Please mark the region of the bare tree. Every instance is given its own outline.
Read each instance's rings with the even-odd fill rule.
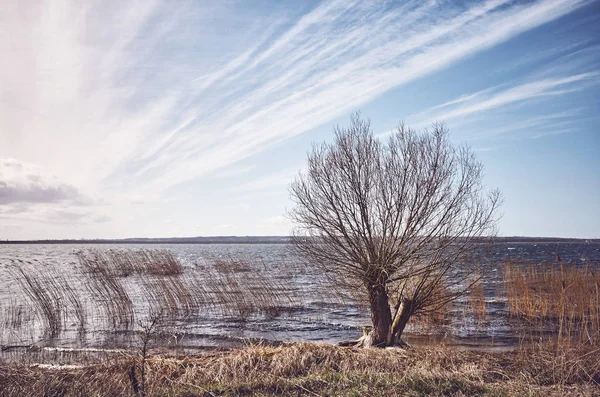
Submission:
[[[386,346],[402,343],[400,337],[411,316],[425,314],[447,304],[468,288],[468,272],[464,270],[465,258],[485,236],[491,236],[495,233],[496,210],[500,203],[500,193],[496,190],[485,195],[482,183],[484,169],[467,146],[453,146],[448,139],[448,131],[443,124],[434,124],[432,131],[419,134],[401,124],[385,143],[374,136],[369,122],[354,114],[349,128],[336,127],[334,143],[315,144],[308,156],[308,167],[290,186],[291,197],[295,204],[289,215],[295,224],[294,239],[296,249],[313,264],[321,267],[324,275],[332,278],[339,285],[364,292],[368,300],[373,328],[363,345]]]

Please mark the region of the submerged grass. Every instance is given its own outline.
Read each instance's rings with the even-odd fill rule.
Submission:
[[[172,357],[150,356],[145,363],[147,382],[144,389],[148,396],[340,396],[435,396],[458,395],[512,396],[531,395],[535,396],[566,395],[593,396],[598,394],[597,383],[600,379],[598,368],[589,368],[581,357],[576,365],[560,366],[570,360],[564,353],[557,356],[542,348],[530,351],[527,357],[521,352],[495,353],[477,353],[447,348],[403,350],[395,349],[363,349],[343,348],[320,344],[291,344],[279,346],[256,345],[227,351],[217,351],[195,357]],[[9,365],[0,365],[0,396],[44,395],[77,396],[83,395],[106,396],[133,396],[131,372],[134,362],[132,358],[124,358],[115,361],[78,368],[56,369]],[[568,377],[561,376],[557,368],[567,368]],[[532,359],[538,364],[532,366]]]
[[[99,330],[134,331],[138,323],[150,313],[161,312],[165,322],[189,321],[204,316],[223,316],[244,320],[252,316],[278,317],[288,308],[298,307],[302,304],[304,295],[286,281],[285,267],[280,266],[277,272],[251,260],[218,259],[212,266],[185,266],[171,253],[164,250],[106,250],[92,249],[74,252],[76,261],[72,266],[66,267],[14,260],[9,270],[11,276],[20,288],[16,296],[29,302],[16,302],[10,306],[2,305],[5,314],[0,322],[0,345],[15,344],[4,336],[24,334],[23,325],[31,326],[27,311],[34,312],[38,320],[33,326],[32,338],[49,339],[56,338],[65,330],[72,331],[76,329],[82,334]]]
[[[56,338],[65,326],[66,314],[71,313],[81,328],[85,325],[86,315],[82,302],[67,282],[62,275],[47,269],[43,271],[30,271],[35,263],[16,260],[10,270],[32,303],[32,306],[27,308],[35,311],[43,324],[45,337]],[[10,324],[16,328],[21,326],[24,306],[18,306],[21,310]]]
[[[167,276],[178,275],[183,272],[183,266],[170,250],[154,249],[120,250],[101,250],[93,249],[91,250],[82,250],[75,253],[80,263],[88,273],[93,273],[102,272],[121,277],[125,277],[136,274],[158,275]]]

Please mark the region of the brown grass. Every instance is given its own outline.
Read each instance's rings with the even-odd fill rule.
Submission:
[[[276,347],[259,345],[229,351],[213,352],[197,357],[176,358],[153,356],[147,360],[146,374],[148,381],[146,387],[148,396],[344,396],[470,396],[475,395],[498,396],[560,396],[567,395],[592,396],[598,393],[596,382],[600,381],[600,373],[597,368],[584,367],[584,361],[579,360],[579,365],[560,366],[569,357],[552,355],[545,350],[531,350],[527,362],[519,352],[487,354],[463,351],[445,348],[404,350],[394,349],[351,349],[318,344],[293,344]],[[110,362],[73,369],[46,369],[26,366],[0,365],[0,396],[42,395],[49,396],[131,396],[130,370],[134,359],[125,358]],[[560,368],[567,369],[568,377],[556,377]]]
[[[508,308],[511,315],[542,324],[550,322],[556,324],[558,328],[558,340],[572,341],[575,337],[578,341],[600,346],[600,272],[589,267],[579,267],[572,265],[565,265],[546,267],[537,266],[532,264],[522,266],[518,264],[506,264],[504,268],[504,287],[508,300]]]

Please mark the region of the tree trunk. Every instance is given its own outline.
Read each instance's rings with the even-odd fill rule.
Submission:
[[[413,308],[413,302],[408,299],[402,299],[402,300],[393,320],[391,338],[393,342],[391,343],[397,343],[402,344],[401,340],[401,336],[412,314]]]
[[[385,347],[390,339],[392,331],[392,321],[390,308],[387,293],[384,285],[369,285],[368,289],[372,323],[373,327],[371,338],[371,345],[377,347]]]

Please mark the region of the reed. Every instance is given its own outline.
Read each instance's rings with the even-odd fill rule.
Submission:
[[[471,287],[468,291],[468,298],[470,311],[476,321],[481,322],[485,322],[487,319],[487,310],[484,290],[482,282],[482,277],[475,275],[471,282]]]
[[[91,274],[100,272],[109,273],[119,277],[126,277],[132,275],[160,275],[164,276],[177,275],[183,273],[183,267],[180,261],[169,250],[151,249],[125,250],[102,250],[93,249],[78,251],[75,253],[80,263],[87,272]]]
[[[600,390],[600,345],[587,343],[577,340],[563,338],[544,342],[524,343],[519,346],[514,353],[514,359],[511,365],[526,368],[530,377],[541,383],[549,384],[566,385],[581,382],[588,382]]]
[[[217,303],[218,308],[225,315],[236,316],[244,318],[254,314],[266,314],[270,316],[276,316],[282,307],[289,305],[293,300],[292,293],[289,284],[282,282],[281,270],[276,274],[267,270],[258,263],[250,260],[233,260],[227,261],[220,260],[215,262],[212,272],[206,280],[205,289],[210,300]]]
[[[283,265],[275,272],[260,263],[242,259],[222,259],[205,268],[191,267],[184,271],[181,264],[172,254],[154,250],[134,250],[130,252],[111,250],[87,250],[74,253],[80,266],[71,269],[79,270],[70,281],[53,266],[15,261],[12,272],[38,313],[47,337],[57,337],[63,328],[75,323],[79,331],[83,332],[89,327],[88,322],[91,315],[101,323],[106,323],[114,329],[129,330],[135,326],[136,315],[144,318],[146,311],[161,311],[166,319],[173,321],[183,320],[210,313],[214,315],[244,319],[256,315],[276,317],[293,305],[299,306],[310,292],[297,290],[287,281],[291,276]],[[5,326],[16,327],[20,326],[17,314],[13,312],[14,321],[5,321]]]
[[[16,268],[17,279],[27,295],[36,306],[44,324],[45,333],[48,337],[53,338],[57,337],[60,333],[62,329],[63,310],[64,310],[61,284],[64,284],[64,280],[58,280],[56,275],[54,275],[49,272],[37,272],[35,276],[24,269],[33,265],[29,262],[21,262],[26,266]]]
[[[104,266],[102,261],[98,260],[96,254],[92,258],[79,256],[80,263],[88,270],[90,275],[86,287],[95,301],[99,303],[103,310],[105,319],[111,323],[114,328],[121,328],[128,329],[133,325],[134,319],[134,306],[131,298],[125,289],[120,279],[108,268]]]
[[[80,333],[84,333],[86,330],[87,320],[88,314],[86,306],[77,290],[72,287],[70,283],[63,279],[61,285],[63,291],[63,295],[66,296],[66,300],[68,303],[68,309],[69,313],[75,320],[75,324],[77,324],[79,334]]]
[[[4,302],[0,302],[0,309],[2,322],[1,325],[2,330],[18,329],[22,328],[24,323],[31,321],[32,318],[31,313],[31,309],[27,306],[19,302],[14,298]]]
[[[600,272],[589,266],[579,266],[563,264],[543,267],[532,264],[523,265],[511,263],[504,265],[504,288],[508,301],[509,314],[533,322],[555,324],[558,328],[558,339],[572,340],[574,338],[593,344],[600,344]]]
[[[189,277],[171,276],[151,276],[142,278],[142,282],[145,293],[150,306],[150,310],[165,312],[165,317],[185,319],[198,313],[203,303],[202,297],[197,292]]]

